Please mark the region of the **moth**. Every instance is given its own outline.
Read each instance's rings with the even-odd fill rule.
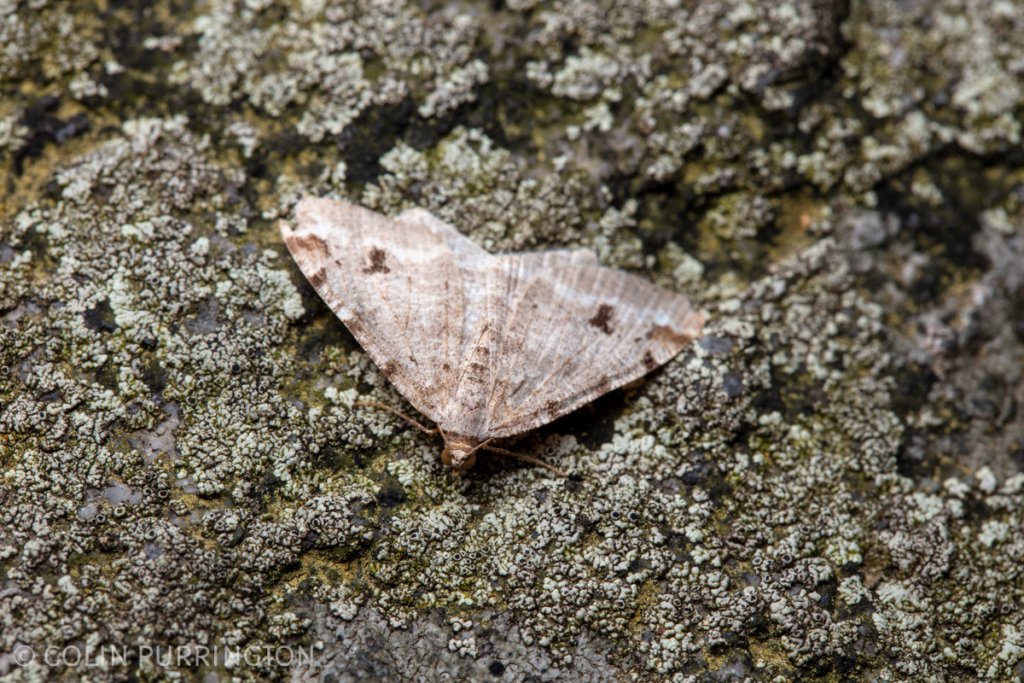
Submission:
[[[434,430],[379,403],[425,432],[443,435],[442,462],[459,472],[473,468],[480,450],[511,455],[564,473],[539,459],[498,447],[493,442],[533,430],[663,365],[701,334],[705,316],[684,297],[656,286],[638,276],[599,265],[595,254],[587,250],[554,250],[493,255],[424,209],[410,209],[393,218],[345,201],[306,197],[296,207],[296,228],[280,223],[282,237],[302,273],[384,374],[418,411],[437,424]]]

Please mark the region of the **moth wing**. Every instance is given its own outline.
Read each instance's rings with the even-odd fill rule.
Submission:
[[[344,201],[306,197],[296,207],[296,228],[281,223],[281,233],[300,270],[390,381],[422,414],[438,422],[454,388],[473,324],[482,316],[486,272],[494,258],[442,222],[417,212],[395,219]]]
[[[442,238],[449,247],[456,253],[458,258],[490,258],[490,254],[476,244],[461,233],[454,227],[423,208],[413,208],[404,211],[397,216],[395,220],[419,226]]]
[[[533,429],[572,411],[599,396],[645,374],[672,358],[701,333],[705,317],[684,297],[659,287],[638,276],[596,265],[596,260],[571,251],[502,255],[494,271],[502,282],[491,284],[490,320],[495,327],[487,433],[491,437],[510,436]]]
[[[527,252],[508,256],[523,259],[527,267],[542,270],[546,267],[551,267],[552,263],[554,267],[575,266],[600,266],[599,262],[595,253],[588,249],[559,249],[540,252]],[[530,264],[536,260],[535,266]]]

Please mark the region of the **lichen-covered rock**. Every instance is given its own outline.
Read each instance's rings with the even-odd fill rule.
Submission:
[[[573,2],[442,3],[231,0],[125,3],[0,0],[0,332],[0,678],[7,680],[649,680],[1012,680],[1024,676],[1024,269],[1024,162],[1017,150],[1022,120],[1020,2],[854,3],[789,0],[781,3]],[[605,264],[636,270],[697,300],[710,314],[705,336],[657,373],[513,444],[571,471],[570,479],[495,457],[458,479],[436,461],[440,445],[387,414],[356,405],[364,397],[401,407],[400,398],[301,277],[279,241],[276,224],[305,192],[344,196],[388,213],[423,205],[492,251],[568,246],[593,248]]]

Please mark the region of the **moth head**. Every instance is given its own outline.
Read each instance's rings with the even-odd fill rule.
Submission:
[[[459,472],[469,471],[476,464],[476,451],[480,445],[468,440],[455,439],[446,439],[444,448],[441,454],[441,459],[444,464]]]

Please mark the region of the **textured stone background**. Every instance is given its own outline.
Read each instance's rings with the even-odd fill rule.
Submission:
[[[216,679],[607,681],[1010,680],[1024,675],[1024,153],[1024,1],[874,0],[507,2],[0,0],[0,677],[6,681]],[[281,245],[275,226],[304,192],[344,196],[389,213],[419,204],[447,219],[491,251],[569,245],[593,247],[605,264],[636,270],[695,299],[712,315],[706,338],[645,381],[604,398],[516,444],[574,472],[569,481],[517,462],[492,459],[461,480],[438,464],[439,443],[378,412],[351,409],[356,396],[404,405],[303,279]],[[198,662],[202,648],[313,652],[314,660],[289,667],[280,655]],[[162,667],[146,647],[187,654]],[[90,665],[72,666],[74,648],[94,652]],[[126,647],[128,663],[95,655]]]

